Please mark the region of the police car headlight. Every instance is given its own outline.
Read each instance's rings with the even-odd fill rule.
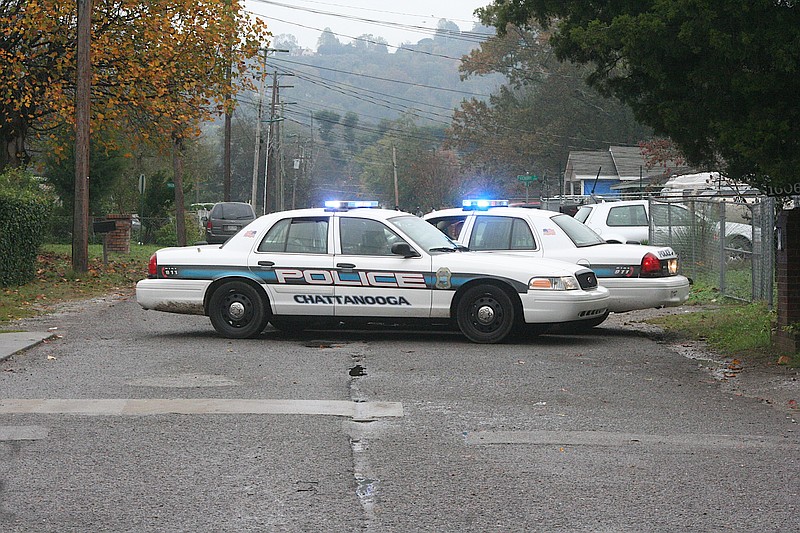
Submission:
[[[562,277],[539,277],[531,278],[528,285],[529,290],[578,290],[580,287],[576,278],[572,276],[564,276]]]

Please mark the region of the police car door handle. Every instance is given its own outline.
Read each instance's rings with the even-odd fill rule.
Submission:
[[[337,268],[344,269],[353,269],[357,266],[355,264],[349,263],[337,263]]]
[[[269,268],[273,267],[274,266],[274,262],[270,261],[258,261],[258,265],[262,267]]]

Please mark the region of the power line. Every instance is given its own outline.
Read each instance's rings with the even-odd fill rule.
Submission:
[[[281,58],[273,57],[272,60],[296,65],[307,66],[321,70],[331,71],[337,73],[377,80],[412,86],[416,87],[460,94],[476,97],[486,98],[491,95],[488,95],[453,89],[438,87],[419,83],[393,79],[341,70],[328,67],[314,66],[299,62]]]
[[[419,103],[423,107],[436,108],[452,112],[453,108],[447,108],[430,104],[426,104],[413,100],[394,96],[384,93],[358,87],[348,84],[310,75],[294,72],[296,77],[309,83],[358,100],[401,113],[407,113],[411,110],[418,110],[418,113],[423,113],[427,116],[421,117],[433,121],[443,120],[445,124],[449,124],[452,118],[451,114],[444,114],[419,108]],[[407,107],[403,102],[418,104],[418,106]],[[380,117],[370,117],[380,121]],[[401,101],[399,102],[392,101],[388,98]]]
[[[447,17],[439,17],[432,15],[422,15],[410,13],[391,11],[347,5],[340,3],[334,3],[311,0],[306,0],[306,3],[311,4],[316,4],[341,8],[372,12],[385,14],[424,18],[433,18],[438,19],[445,18]],[[447,19],[449,20],[465,22],[473,22],[472,20],[458,19]],[[300,9],[298,6],[290,6]],[[263,3],[273,3],[275,2],[265,2]]]
[[[253,0],[253,1],[264,4],[322,15],[374,25],[381,26],[427,34],[442,34],[454,37],[459,37],[463,33],[467,33],[469,37],[476,35],[472,32],[455,32],[450,30],[437,28],[435,29],[429,27],[399,23],[361,17],[334,12],[287,4],[270,0]],[[370,10],[382,13],[393,14],[397,14],[407,16],[421,16],[416,15],[385,11],[375,10]],[[338,9],[349,7],[338,4],[334,6]],[[439,18],[449,20],[444,16]]]

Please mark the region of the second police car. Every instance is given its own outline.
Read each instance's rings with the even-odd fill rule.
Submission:
[[[140,281],[136,288],[137,301],[143,308],[169,312],[207,315],[218,333],[229,338],[247,338],[259,335],[269,323],[280,329],[301,329],[321,320],[329,323],[414,319],[433,320],[452,319],[467,338],[478,343],[501,343],[514,329],[533,329],[555,323],[582,321],[607,314],[608,290],[598,285],[594,271],[574,264],[546,259],[531,261],[498,254],[493,256],[467,252],[425,221],[408,213],[378,208],[375,202],[330,202],[326,208],[302,209],[268,214],[253,221],[223,245],[198,245],[158,250],[150,259],[148,278]]]
[[[690,281],[678,273],[678,256],[671,247],[608,243],[592,230],[571,216],[557,212],[519,207],[509,207],[507,200],[464,200],[462,207],[435,211],[425,215],[424,219],[470,250],[493,253],[515,254],[520,257],[557,259],[579,264],[592,269],[598,277],[601,285],[610,290],[609,312],[625,312],[640,309],[679,306],[689,298]],[[584,321],[581,326],[593,326],[600,324],[606,317],[602,316]]]

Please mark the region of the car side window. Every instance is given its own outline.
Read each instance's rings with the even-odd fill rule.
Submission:
[[[466,215],[461,216],[454,216],[431,219],[429,222],[431,223],[451,239],[456,241],[459,237],[463,228],[464,223],[466,219]]]
[[[512,227],[511,242],[511,250],[531,250],[536,249],[536,244],[533,235],[529,226],[523,219],[514,219]]]
[[[284,219],[276,223],[267,233],[258,248],[258,252],[276,252],[322,254],[327,253],[328,217],[320,218],[302,218]]]
[[[507,217],[477,216],[468,248],[476,251],[487,250],[528,250],[535,249],[536,244],[529,226],[523,219]]]
[[[644,226],[648,225],[648,221],[646,211],[644,205],[632,205],[628,206],[610,207],[606,222],[608,227],[619,226]]]
[[[394,243],[403,241],[400,237],[379,221],[358,218],[342,217],[340,221],[341,246],[343,255],[365,255],[392,256],[391,247]]]
[[[688,210],[678,206],[670,205],[654,204],[652,207],[652,213],[653,221],[656,226],[687,226],[691,224],[691,216]]]

